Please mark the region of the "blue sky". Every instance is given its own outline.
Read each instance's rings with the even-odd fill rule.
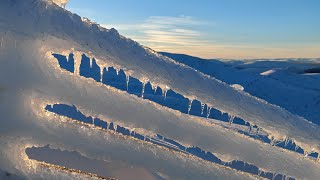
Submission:
[[[255,58],[320,57],[320,0],[135,0],[70,0],[66,8],[71,11],[101,24],[107,28],[114,27],[122,34],[158,51],[165,51],[177,53],[182,53],[207,58]]]

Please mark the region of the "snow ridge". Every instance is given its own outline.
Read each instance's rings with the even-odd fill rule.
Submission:
[[[0,56],[0,115],[0,170],[20,176],[26,179],[36,179],[45,177],[51,179],[82,179],[88,177],[82,174],[64,172],[50,166],[43,166],[27,156],[26,149],[32,147],[42,147],[48,145],[72,152],[77,152],[85,157],[112,162],[122,162],[129,166],[139,166],[154,174],[160,174],[167,179],[257,179],[256,173],[250,173],[250,168],[277,177],[274,172],[279,173],[279,178],[284,177],[315,179],[320,178],[319,163],[310,158],[305,158],[296,152],[279,148],[250,137],[250,133],[269,135],[272,144],[278,144],[277,140],[286,140],[279,143],[281,147],[294,146],[303,148],[304,153],[319,152],[320,147],[318,126],[286,111],[231,87],[227,84],[185,65],[177,62],[122,36],[114,29],[106,29],[86,19],[72,13],[49,1],[37,0],[0,0],[0,37],[1,41]],[[81,109],[82,116],[78,111],[77,117],[88,122],[69,123],[71,119],[44,110],[45,106],[63,104],[61,111]],[[211,158],[218,157],[223,164],[209,162],[200,157]],[[135,140],[130,136],[132,131],[144,136]],[[189,148],[189,152],[183,154],[181,150]],[[246,135],[237,131],[250,132]],[[213,120],[211,116],[224,121]],[[111,122],[114,123],[111,134]],[[69,105],[76,104],[76,108]]]
[[[266,143],[283,148],[308,156],[312,155],[313,158],[318,158],[318,152],[306,152],[294,142],[295,141],[288,138],[282,140],[276,139],[273,137],[270,138],[268,134],[263,131],[263,129],[249,123],[240,118],[231,115],[227,113],[224,113],[215,108],[202,103],[196,99],[189,100],[182,95],[170,89],[166,90],[164,94],[160,86],[153,88],[152,84],[148,81],[147,83],[142,83],[140,80],[130,76],[127,77],[126,73],[122,69],[118,70],[114,69],[114,67],[103,68],[102,74],[99,66],[94,58],[91,61],[85,54],[81,54],[81,63],[79,69],[79,75],[86,78],[90,78],[105,85],[109,85],[118,89],[154,102],[166,107],[176,110],[186,114],[209,119],[218,120],[230,124],[237,124],[248,127],[248,131],[237,130],[239,132],[252,138],[258,139]],[[68,57],[54,53],[53,55],[57,60],[61,68],[73,73],[74,71],[74,56],[71,52]]]

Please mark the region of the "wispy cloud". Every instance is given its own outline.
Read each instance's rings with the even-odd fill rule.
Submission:
[[[212,22],[211,24],[201,21],[190,16],[185,16],[181,15],[176,17],[164,16],[152,16],[148,18],[140,24],[117,24],[111,25],[105,24],[104,26],[108,28],[113,27],[117,29],[122,33],[127,36],[143,44],[160,51],[165,49],[160,47],[164,47],[167,49],[174,50],[183,46],[186,47],[203,46],[207,46],[210,42],[204,39],[205,33],[199,30],[205,26],[212,26]]]
[[[190,16],[186,16],[182,15],[177,17],[163,16],[152,16],[147,19],[146,22],[150,24],[167,25],[197,25],[205,23],[200,21],[199,21]]]
[[[229,43],[218,41],[208,38],[213,36],[212,34],[208,35],[205,29],[210,28],[214,28],[215,24],[211,22],[210,23],[202,21],[190,16],[179,16],[175,17],[163,16],[151,16],[139,24],[108,24],[102,25],[108,28],[113,27],[120,31],[120,33],[141,43],[158,51],[164,51],[176,53],[182,53],[207,58],[211,58],[215,57],[220,58],[258,58],[265,57],[263,58],[286,57],[319,57],[319,45],[309,47],[303,46],[292,47],[287,45],[283,46],[279,46],[251,44],[245,42],[239,43]]]

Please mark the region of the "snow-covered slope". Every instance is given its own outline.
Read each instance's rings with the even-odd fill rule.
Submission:
[[[160,53],[185,64],[231,85],[234,84],[239,84],[243,87],[245,91],[270,103],[277,105],[286,109],[292,113],[301,116],[314,123],[320,125],[320,114],[318,111],[320,108],[320,72],[315,71],[312,74],[312,70],[315,70],[320,67],[320,59],[285,59],[263,60],[236,60],[230,61],[208,60],[180,54]]]
[[[317,161],[318,154],[305,158],[289,146],[295,146],[307,155],[312,152],[320,152],[318,126],[290,113],[283,109],[236,90],[224,83],[182,64],[178,63],[118,34],[115,29],[108,30],[65,10],[49,1],[33,0],[1,0],[0,5],[0,74],[0,111],[1,115],[0,138],[0,169],[18,176],[31,179],[38,178],[60,179],[87,178],[97,178],[101,176],[73,170],[71,166],[65,168],[58,164],[43,164],[36,158],[31,158],[25,150],[34,146],[40,148],[47,145],[62,152],[77,152],[85,158],[108,162],[112,165],[121,162],[127,166],[140,167],[150,174],[166,179],[253,179],[259,177],[281,179],[303,178],[314,179],[320,176],[319,165]],[[275,146],[276,141],[281,145]]]

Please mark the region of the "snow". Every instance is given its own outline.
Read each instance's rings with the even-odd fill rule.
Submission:
[[[135,167],[131,167],[126,164],[120,162],[114,161],[103,161],[95,159],[91,159],[87,158],[76,152],[62,151],[58,149],[51,148],[48,146],[44,147],[33,147],[26,150],[28,157],[35,159],[39,161],[49,162],[51,164],[56,164],[65,167],[69,167],[73,169],[77,169],[82,171],[100,175],[103,177],[116,177],[120,179],[129,179],[130,176],[132,180],[144,179],[155,179],[158,177],[149,172],[143,168]]]
[[[270,70],[260,73],[260,75],[267,76],[272,74],[276,72],[275,70]]]
[[[239,91],[244,91],[244,87],[238,84],[234,84],[230,86]]]
[[[53,1],[53,2],[62,7],[65,7],[68,2],[68,0],[52,0]],[[51,1],[51,0],[48,0],[50,1]]]
[[[137,43],[120,35],[114,30],[103,29],[99,26],[46,1],[36,0],[1,0],[0,5],[0,35],[1,39],[0,60],[0,113],[2,117],[0,121],[0,168],[4,171],[29,179],[44,177],[55,179],[87,178],[85,174],[69,173],[53,167],[45,167],[28,157],[25,150],[31,147],[42,147],[48,144],[53,148],[78,153],[87,158],[110,162],[123,162],[129,166],[141,167],[150,172],[174,179],[254,179],[256,176],[223,167],[196,157],[162,148],[156,145],[98,130],[93,127],[72,123],[67,119],[45,111],[46,104],[75,104],[84,114],[107,120],[127,128],[151,135],[160,134],[189,147],[196,146],[213,153],[225,161],[238,160],[252,164],[268,172],[279,173],[298,178],[315,179],[320,176],[319,163],[294,152],[287,151],[248,137],[214,123],[210,120],[182,113],[94,80],[80,76],[79,68],[82,54],[85,53],[90,59],[95,58],[100,69],[112,66],[115,70],[123,69],[127,75],[138,79],[144,83],[151,81],[153,86],[158,86],[167,91],[171,89],[187,97],[191,100],[196,99],[231,115],[240,117],[261,127],[271,136],[281,139],[292,138],[302,147],[309,151],[313,150],[319,152],[319,135],[318,126],[285,110],[240,91],[234,89],[227,84],[141,46]],[[61,69],[53,53],[67,55],[74,53],[75,68],[74,73]],[[97,67],[92,63],[92,67]]]
[[[190,66],[206,74],[221,80],[231,85],[234,84],[239,84],[245,88],[245,91],[270,103],[277,105],[314,123],[319,124],[320,115],[317,111],[320,107],[320,101],[318,93],[320,89],[319,75],[316,73],[308,74],[307,72],[320,66],[320,59],[286,59],[264,60],[235,60],[231,61],[221,60],[206,60],[190,56],[164,53],[164,54],[180,62]],[[267,76],[262,76],[261,73],[267,73]]]

